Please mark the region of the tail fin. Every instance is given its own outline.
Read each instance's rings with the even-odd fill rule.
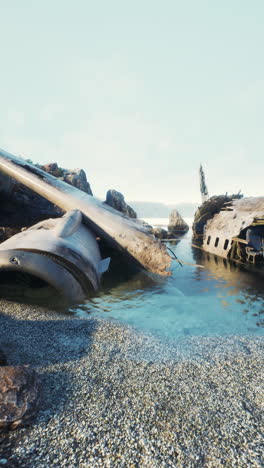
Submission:
[[[105,272],[109,269],[110,261],[111,259],[110,258],[106,258],[102,260],[99,263],[98,268],[98,272],[99,274],[103,274]]]
[[[80,211],[78,210],[73,210],[66,212],[66,213],[59,221],[54,230],[54,232],[57,237],[61,237],[63,238],[71,236],[79,227],[82,221],[82,215]]]

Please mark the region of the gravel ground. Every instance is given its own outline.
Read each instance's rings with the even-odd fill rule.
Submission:
[[[33,306],[15,304],[0,301],[0,347],[4,349],[12,365],[29,363],[36,368],[41,378],[43,391],[40,411],[34,425],[12,432],[0,439],[0,465],[11,467],[156,467],[260,467],[264,465],[263,452],[263,338],[242,337],[214,338],[188,337],[174,346],[164,344],[151,337],[114,322],[89,317],[83,319]]]

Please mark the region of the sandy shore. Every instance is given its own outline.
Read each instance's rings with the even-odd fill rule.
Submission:
[[[82,319],[32,306],[25,306],[1,301],[0,306],[0,347],[5,350],[12,365],[29,363],[36,368],[41,378],[43,390],[41,408],[34,424],[30,427],[15,431],[1,441],[0,463],[10,467],[184,467],[263,467],[263,351],[264,339],[260,337],[198,338],[189,337],[172,347],[132,329],[115,323],[89,317]]]

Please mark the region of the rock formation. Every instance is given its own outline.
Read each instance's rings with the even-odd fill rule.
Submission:
[[[19,232],[22,229],[18,228],[0,227],[0,243],[8,239]]]
[[[145,228],[149,233],[153,234],[155,238],[163,240],[168,239],[168,234],[167,230],[160,227],[154,227],[149,224],[145,221],[144,220],[136,219],[137,223]]]
[[[168,237],[168,233],[165,229],[157,227],[158,228],[152,228],[152,232],[156,238],[161,239],[167,239]]]
[[[7,429],[15,429],[18,427],[29,424],[31,422],[35,415],[39,405],[39,388],[38,379],[35,371],[26,366],[7,366],[3,367],[0,367],[0,430]]]
[[[28,227],[45,218],[58,217],[62,215],[62,211],[49,202],[45,199],[11,178],[3,174],[0,174],[0,201],[1,205],[0,216],[0,226],[6,228],[13,228],[20,229],[23,227]]]
[[[132,218],[137,218],[137,215],[135,211],[125,202],[123,194],[115,190],[108,190],[106,197],[106,199],[104,203],[108,205],[122,213]]]
[[[168,238],[173,238],[178,235],[187,232],[189,228],[188,224],[187,224],[176,209],[173,209],[170,215],[168,229]]]
[[[0,202],[1,206],[0,217],[0,243],[21,230],[22,227],[29,227],[44,219],[62,217],[63,211],[56,206],[10,177],[0,173]],[[92,191],[88,182],[85,172],[81,169],[69,170],[58,167],[58,163],[50,163],[39,167],[43,170],[87,193],[92,195]],[[15,232],[9,228],[15,229]]]
[[[90,185],[87,179],[85,171],[82,169],[75,169],[71,170],[65,169],[58,167],[57,163],[50,163],[39,167],[42,168],[41,169],[60,179],[77,188],[89,194],[89,195],[93,195]]]

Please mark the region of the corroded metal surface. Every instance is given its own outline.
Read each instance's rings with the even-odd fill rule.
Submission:
[[[232,239],[239,236],[241,231],[245,229],[251,225],[255,219],[264,216],[264,197],[248,197],[240,199],[234,200],[229,204],[226,205],[224,209],[207,222],[205,228],[203,246],[204,250],[209,252],[227,258],[231,248]],[[209,245],[207,242],[210,235],[210,240]],[[217,237],[219,240],[215,246]]]
[[[117,249],[139,266],[157,274],[164,275],[171,274],[168,271],[171,263],[171,259],[167,252],[165,247],[158,241],[145,229],[137,223],[91,196],[71,186],[23,160],[12,155],[0,149],[0,171],[14,178],[35,192],[39,194],[66,211],[72,210],[77,208],[81,211],[84,217],[84,221],[95,233],[103,238],[112,246]]]

